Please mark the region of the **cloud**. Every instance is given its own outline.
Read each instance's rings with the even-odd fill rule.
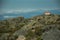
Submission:
[[[2,12],[7,13],[14,13],[15,14],[20,13],[24,13],[37,11],[43,10],[42,11],[54,10],[60,10],[60,8],[38,8],[32,9],[28,8],[30,9],[15,9],[5,10]]]
[[[12,13],[14,14],[25,13],[30,12],[41,11],[45,11],[52,10],[56,10],[60,11],[60,8],[50,8],[52,9],[48,8],[47,9],[43,8],[37,8],[35,9],[15,9],[11,10],[13,9],[9,10],[5,10],[2,12],[5,12],[2,14],[6,14],[5,13],[7,14],[11,13],[10,14]],[[7,18],[13,18],[18,16],[11,16],[5,15],[2,17]]]
[[[3,12],[8,13],[16,13],[14,14],[19,13],[24,13],[36,11],[39,9],[15,9],[13,10],[6,10]]]
[[[40,10],[60,10],[60,8],[40,8]]]
[[[17,16],[15,16],[4,16],[4,18],[13,18]]]

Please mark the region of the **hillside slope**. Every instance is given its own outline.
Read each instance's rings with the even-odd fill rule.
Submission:
[[[35,16],[31,18],[28,18],[27,19],[23,17],[13,18],[12,19],[2,20],[2,21],[0,21],[0,40],[18,40],[18,39],[21,40],[24,39],[24,40],[55,40],[55,38],[56,38],[56,40],[60,40],[60,34],[59,33],[60,33],[60,15],[57,15],[57,14],[50,14],[50,15],[45,15],[44,13],[43,15],[38,15],[38,16]],[[23,38],[22,39],[19,39],[20,38],[20,36],[24,36],[25,37],[25,39]],[[56,33],[56,35],[54,33]],[[57,38],[56,37],[57,36]],[[51,36],[50,35],[51,35]],[[55,37],[54,36],[55,36]],[[52,38],[51,37],[52,37]],[[49,39],[48,39],[49,38]]]

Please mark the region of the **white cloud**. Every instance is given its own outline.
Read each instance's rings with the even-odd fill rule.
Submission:
[[[14,14],[19,13],[24,13],[36,11],[39,9],[16,9],[14,10],[4,10],[5,13],[16,13]]]
[[[40,8],[40,10],[60,10],[60,8]]]
[[[36,9],[16,9],[12,10],[14,9],[9,10],[5,10],[4,9],[3,14],[5,13],[9,14],[7,13],[12,13],[16,14],[21,13],[25,13],[30,12],[39,11],[43,10],[41,11],[45,10],[43,11],[48,10],[60,10],[60,8],[50,8],[52,9],[48,8],[47,9],[43,8],[38,8]],[[12,18],[17,16],[4,16],[4,18]]]
[[[4,18],[12,18],[17,16],[4,16]]]
[[[8,10],[4,10],[3,13],[12,13],[16,14],[19,13],[23,13],[32,12],[40,10],[60,10],[60,8],[40,8],[32,9],[28,8],[30,9],[14,9]]]

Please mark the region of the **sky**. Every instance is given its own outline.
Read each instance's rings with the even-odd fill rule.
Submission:
[[[11,11],[15,10],[13,11],[18,10],[24,10],[22,11],[27,10],[33,10],[36,9],[34,10],[39,9],[43,9],[41,10],[48,9],[46,10],[53,9],[59,9],[60,7],[59,3],[60,4],[59,0],[2,0],[2,10],[5,11],[9,11],[7,10]]]
[[[13,9],[18,8],[16,9],[23,8],[55,8],[59,6],[58,1],[60,0],[2,0],[4,5],[3,9],[4,8],[10,9],[8,8]]]
[[[11,13],[16,13],[14,12],[21,13],[32,12],[40,10],[60,10],[60,7],[59,3],[60,5],[60,0],[0,0],[0,7],[1,11],[0,14]]]

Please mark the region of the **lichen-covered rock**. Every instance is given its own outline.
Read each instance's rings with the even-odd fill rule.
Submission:
[[[43,33],[42,38],[44,40],[60,40],[60,30],[56,29],[52,29],[47,32]]]
[[[39,15],[31,18],[27,18],[27,19],[23,17],[19,17],[5,20],[0,21],[0,40],[25,40],[26,37],[26,40],[60,40],[60,15],[50,14],[48,11],[45,16],[43,13],[43,15]],[[22,35],[24,36],[19,36]]]

